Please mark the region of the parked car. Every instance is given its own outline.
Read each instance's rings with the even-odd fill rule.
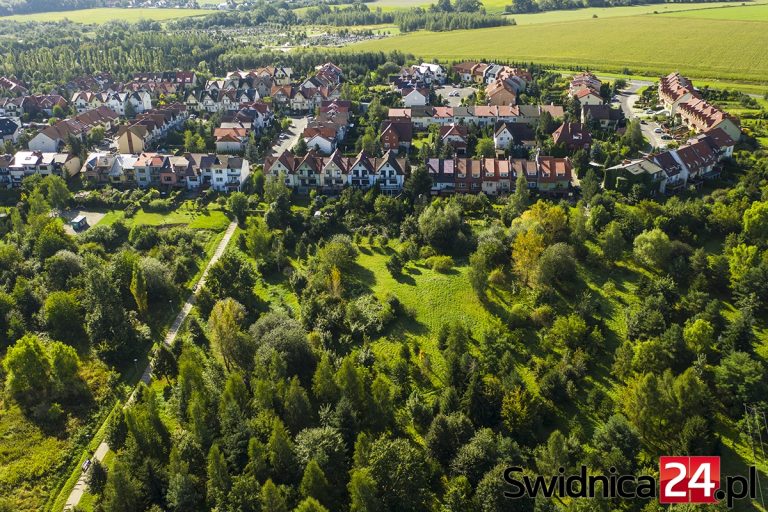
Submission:
[[[647,125],[647,121],[645,119],[641,119],[640,122],[642,124]]]
[[[673,140],[673,137],[667,134],[666,134],[661,137],[662,140]]]
[[[88,470],[91,464],[91,460],[90,459],[86,459],[83,463],[81,467],[82,471],[84,472]]]
[[[654,133],[661,134],[659,133],[663,133],[663,132],[662,128],[658,127],[654,129]]]
[[[654,114],[655,111],[652,109],[646,109],[645,112],[645,114],[649,115]]]

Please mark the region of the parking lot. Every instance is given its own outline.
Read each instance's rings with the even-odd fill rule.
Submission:
[[[302,134],[308,123],[308,117],[290,117],[292,124],[285,133],[288,136],[282,136],[277,142],[273,149],[273,155],[281,155],[284,151],[289,150],[297,143],[299,138]]]
[[[476,93],[476,89],[473,87],[455,87],[451,84],[447,84],[436,89],[436,94],[442,96],[447,102],[450,107],[461,106],[462,100]],[[452,96],[450,95],[455,92],[459,94]]]

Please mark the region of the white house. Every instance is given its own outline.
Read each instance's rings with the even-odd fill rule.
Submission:
[[[424,106],[428,104],[429,100],[429,90],[425,89],[403,89],[402,92],[403,102],[406,108],[410,108],[416,106]]]

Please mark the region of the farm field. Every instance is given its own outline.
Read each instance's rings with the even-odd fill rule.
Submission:
[[[36,21],[43,22],[61,21],[67,19],[73,22],[85,24],[102,24],[114,20],[119,20],[129,22],[134,22],[144,19],[150,19],[154,21],[161,21],[209,14],[216,11],[205,9],[168,9],[140,8],[136,9],[120,8],[97,8],[89,9],[48,12],[0,17],[0,20],[6,20],[24,22]]]
[[[768,21],[768,4],[761,4],[757,5],[732,5],[714,9],[707,9],[689,10],[671,13],[667,14],[673,16],[703,19],[738,20],[762,22]]]
[[[619,72],[627,68],[634,74],[663,74],[675,69],[694,78],[734,79],[763,82],[768,80],[768,57],[763,50],[768,23],[655,16],[631,16],[620,18],[587,20],[436,33],[418,32],[375,41],[368,41],[348,46],[348,51],[400,51],[417,54],[422,57],[449,60],[486,58],[500,60],[529,61],[557,66],[569,65],[588,66],[595,70]]]
[[[529,14],[516,14],[512,15],[518,24],[543,23],[558,21],[569,21],[579,19],[588,19],[596,15],[600,17],[618,17],[644,14],[682,12],[711,9],[719,7],[742,7],[732,2],[656,4],[613,7],[600,7],[566,10],[551,11]],[[380,9],[384,12],[388,12],[415,7],[424,7],[436,2],[420,0],[377,0],[366,4],[371,10]],[[510,4],[509,0],[482,0],[488,13],[504,13],[505,7]],[[304,12],[306,8],[295,9],[297,13]],[[339,8],[348,6],[351,4],[335,5]],[[748,18],[732,18],[736,19],[750,19]],[[747,12],[742,15],[747,17]]]

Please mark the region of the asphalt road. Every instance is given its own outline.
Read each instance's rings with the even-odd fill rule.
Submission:
[[[289,150],[297,143],[299,138],[302,134],[308,123],[308,117],[290,117],[292,123],[287,131],[288,137],[278,142],[273,149],[273,155],[281,155],[284,151]]]
[[[621,91],[618,95],[619,102],[625,116],[628,120],[645,117],[644,111],[635,107],[635,103],[639,98],[637,92],[640,88],[654,85],[653,82],[634,80],[629,80],[627,88]],[[644,136],[649,143],[649,150],[666,148],[668,142],[661,139],[662,133],[656,133],[655,130],[660,127],[659,123],[649,120],[645,124],[641,124],[641,129]]]

